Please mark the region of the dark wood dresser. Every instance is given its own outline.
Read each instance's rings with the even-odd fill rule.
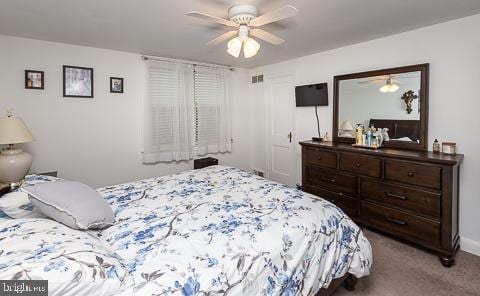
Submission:
[[[337,205],[357,223],[381,231],[423,247],[438,254],[443,266],[450,267],[454,262],[454,257],[459,245],[458,205],[459,179],[459,168],[464,155],[436,154],[429,152],[389,149],[372,150],[361,148],[354,148],[349,144],[327,142],[323,143],[309,141],[300,143],[302,147],[302,180],[303,190],[328,200]]]

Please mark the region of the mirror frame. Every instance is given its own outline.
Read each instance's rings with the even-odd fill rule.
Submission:
[[[429,63],[421,64],[377,70],[356,73],[334,76],[334,90],[333,123],[333,141],[336,142],[354,144],[355,138],[338,137],[339,127],[339,87],[340,81],[376,76],[380,76],[392,74],[397,74],[409,72],[421,72],[421,93],[419,94],[420,104],[420,143],[394,141],[384,142],[384,147],[393,148],[427,151],[429,146],[428,145],[428,108],[429,104],[428,100],[429,96]]]

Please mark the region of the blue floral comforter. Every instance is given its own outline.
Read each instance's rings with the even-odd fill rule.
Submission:
[[[215,166],[204,169],[98,189],[114,210],[117,224],[100,232],[74,230],[47,218],[10,219],[0,212],[0,279],[43,279],[49,281],[49,295],[184,295],[313,295],[322,287],[328,286],[332,279],[341,277],[348,272],[358,277],[369,275],[372,262],[372,253],[370,245],[359,228],[338,208],[325,200],[231,167]],[[39,182],[51,182],[59,179],[40,176],[28,176],[26,186]]]
[[[121,258],[128,273],[133,277],[134,283],[126,294],[149,295],[313,295],[322,287],[328,286],[332,279],[341,277],[348,272],[358,277],[369,275],[372,262],[372,253],[370,245],[360,229],[341,210],[331,203],[308,194],[231,167],[215,166],[204,169],[98,189],[111,205],[116,215],[117,224],[101,232],[101,239]]]

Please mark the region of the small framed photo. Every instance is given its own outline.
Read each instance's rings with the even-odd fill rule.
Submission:
[[[72,66],[67,66],[63,65],[63,97],[93,98],[94,85],[93,84],[93,68],[80,67]]]
[[[123,93],[124,91],[124,79],[122,78],[114,77],[110,77],[110,92],[113,93]]]
[[[442,142],[442,152],[446,154],[455,155],[456,153],[456,143],[452,142]]]
[[[25,88],[28,89],[44,89],[44,71],[26,70],[25,71]]]

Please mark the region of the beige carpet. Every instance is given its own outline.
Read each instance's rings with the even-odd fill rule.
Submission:
[[[443,267],[436,256],[370,231],[364,230],[372,245],[374,254],[373,270],[370,276],[358,280],[355,291],[349,292],[342,287],[337,290],[334,296],[355,296],[359,295],[380,296],[451,296],[455,295],[464,296],[480,295],[480,257],[461,251],[457,253],[455,266],[448,268]]]

